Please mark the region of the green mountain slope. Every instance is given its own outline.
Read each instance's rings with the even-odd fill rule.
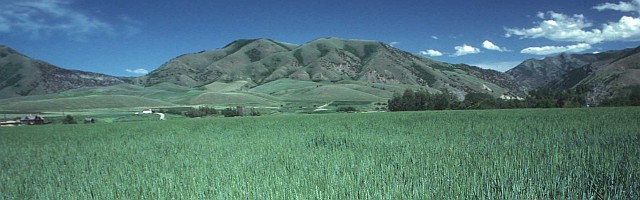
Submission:
[[[446,89],[461,97],[468,92],[485,92],[497,97],[503,95],[516,95],[520,86],[507,76],[496,71],[482,69],[466,65],[456,65],[445,63],[408,53],[377,41],[351,40],[336,38],[321,38],[299,46],[295,46],[267,39],[239,40],[219,49],[184,55],[171,60],[146,76],[136,79],[137,83],[148,86],[163,82],[169,82],[189,87],[199,87],[218,82],[226,82],[245,81],[249,87],[258,86],[283,79],[329,83],[341,83],[345,81],[355,81],[359,84],[384,84],[405,85],[409,87],[418,86],[434,91]]]
[[[0,99],[4,98],[21,96],[47,94],[59,92],[77,88],[100,86],[108,86],[125,83],[124,81],[116,77],[100,74],[60,68],[42,61],[36,60],[22,54],[8,47],[0,45]]]
[[[591,89],[597,87],[611,92],[615,92],[620,89],[630,86],[640,85],[640,47],[594,54],[562,54],[558,56],[548,57],[541,60],[532,59],[528,60],[508,71],[506,73],[512,76],[528,89],[543,87],[560,90],[574,88],[579,86]]]
[[[176,106],[173,104],[157,100],[134,96],[126,95],[90,95],[88,96],[61,98],[43,99],[36,100],[18,101],[1,105],[0,109],[5,110],[12,110],[25,112],[50,111],[79,110],[86,109],[117,108],[157,107],[166,106]]]

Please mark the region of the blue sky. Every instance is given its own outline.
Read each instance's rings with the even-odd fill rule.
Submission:
[[[609,1],[605,0],[547,0],[525,1],[501,0],[410,0],[400,1],[360,0],[300,1],[266,0],[257,1],[241,0],[227,1],[205,0],[178,1],[158,0],[0,0],[0,44],[9,46],[29,56],[65,68],[123,76],[139,76],[158,67],[173,58],[183,54],[219,48],[237,39],[267,38],[290,43],[301,44],[323,37],[334,37],[383,41],[402,50],[450,63],[463,63],[504,71],[529,58],[541,58],[563,52],[576,53],[590,53],[634,47],[640,45],[640,0]]]

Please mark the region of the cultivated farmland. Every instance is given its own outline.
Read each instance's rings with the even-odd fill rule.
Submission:
[[[14,127],[0,128],[0,199],[87,199],[91,198],[106,199],[321,199],[536,199],[640,199],[640,108],[591,108],[587,109],[542,109],[381,113],[266,116],[262,117],[183,119],[168,121],[128,122],[116,123]]]

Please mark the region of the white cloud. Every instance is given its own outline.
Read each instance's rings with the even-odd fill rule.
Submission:
[[[503,52],[508,50],[507,49],[502,47],[500,47],[491,42],[492,41],[485,40],[482,44],[485,49],[497,51]]]
[[[506,36],[510,37],[514,35],[524,38],[546,38],[555,41],[587,42],[592,43],[597,43],[602,41],[599,36],[602,32],[600,30],[594,29],[587,31],[583,30],[593,26],[592,24],[586,21],[584,15],[577,15],[569,16],[564,14],[552,12],[545,13],[538,13],[538,17],[544,21],[536,22],[537,26],[529,29],[507,28],[507,32]]]
[[[586,43],[580,43],[580,44],[564,46],[551,46],[533,47],[529,47],[522,50],[521,53],[527,54],[542,55],[547,55],[561,53],[566,52],[570,52],[574,53],[581,52],[586,50],[591,49],[591,45]]]
[[[125,70],[126,72],[134,74],[145,75],[149,73],[149,71],[145,69],[139,68],[141,69],[127,69]]]
[[[528,29],[516,28],[506,28],[506,37],[517,36],[524,38],[545,38],[554,41],[573,42],[594,44],[611,41],[640,41],[640,18],[625,16],[621,17],[619,21],[603,24],[598,28],[593,28],[593,24],[589,23],[587,19],[582,15],[578,14],[571,16],[560,13],[549,12],[545,13],[539,13],[537,16],[544,21],[536,22],[537,26]]]
[[[24,0],[22,1],[11,1],[7,3],[0,4],[0,32],[4,32],[20,34],[26,34],[32,38],[37,39],[55,34],[62,34],[73,40],[81,41],[92,35],[101,34],[111,35],[128,34],[135,34],[139,32],[135,25],[125,20],[121,20],[125,25],[124,30],[116,30],[116,26],[92,16],[87,15],[70,7],[71,1],[67,0]]]
[[[398,44],[400,43],[398,42],[390,42],[389,45],[393,47]]]
[[[444,55],[442,52],[436,50],[430,49],[429,50],[423,51],[418,52],[422,55],[434,57],[436,57]]]
[[[624,15],[617,23],[610,23],[603,26],[600,37],[601,37],[603,41],[640,41],[640,18],[629,17]]]
[[[465,45],[453,47],[456,49],[456,53],[453,54],[453,56],[461,56],[471,54],[475,54],[480,53],[480,49],[479,49],[475,47],[464,44]]]
[[[622,1],[617,4],[611,3],[606,3],[598,5],[594,7],[593,8],[599,11],[610,10],[625,12],[633,12],[640,13],[640,0],[634,0],[631,2],[622,2]]]
[[[432,35],[431,38],[435,40],[438,40],[440,38],[434,35]]]

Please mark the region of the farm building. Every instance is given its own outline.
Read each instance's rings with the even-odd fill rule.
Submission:
[[[17,126],[21,125],[21,122],[18,120],[14,120],[16,121],[8,121],[0,122],[0,127],[4,127]]]
[[[145,109],[147,110],[143,110],[142,114],[152,114],[153,113],[152,109]]]
[[[85,124],[94,123],[96,122],[96,119],[94,118],[85,118],[84,121]]]
[[[49,123],[42,117],[37,115],[29,115],[20,119],[20,121],[22,124],[31,125],[38,125],[45,124]]]

